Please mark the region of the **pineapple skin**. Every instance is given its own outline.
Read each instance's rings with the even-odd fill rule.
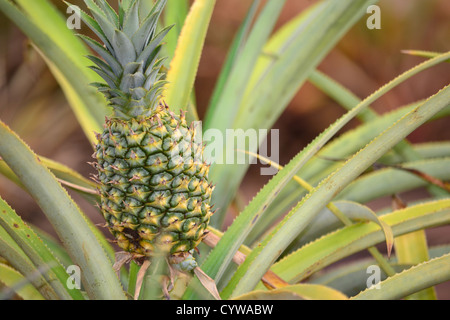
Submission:
[[[173,256],[182,255],[195,248],[202,241],[212,213],[210,203],[213,187],[208,181],[209,165],[199,160],[203,152],[203,147],[194,141],[195,131],[193,126],[188,127],[184,115],[176,116],[167,106],[159,105],[150,116],[134,118],[127,120],[116,118],[107,119],[103,133],[99,135],[94,155],[97,160],[98,179],[100,183],[101,210],[109,229],[114,236],[119,247],[128,252],[138,255],[149,257],[156,252],[168,254]]]

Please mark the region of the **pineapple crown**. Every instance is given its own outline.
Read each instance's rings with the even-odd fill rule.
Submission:
[[[92,55],[86,56],[96,65],[90,67],[104,79],[107,83],[92,83],[96,88],[105,95],[114,110],[116,117],[126,119],[149,116],[155,109],[161,97],[162,89],[166,82],[161,68],[165,59],[158,57],[162,44],[162,40],[173,26],[166,27],[157,33],[158,20],[167,0],[158,0],[147,15],[142,13],[141,6],[141,0],[120,0],[118,4],[118,13],[104,0],[84,0],[93,17],[82,11],[81,18],[103,43],[103,45],[96,41],[84,35],[79,36],[104,60]]]

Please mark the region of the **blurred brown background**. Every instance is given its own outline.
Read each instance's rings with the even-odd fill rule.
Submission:
[[[9,125],[39,154],[63,163],[87,176],[93,169],[86,163],[91,160],[92,149],[77,123],[58,85],[41,58],[31,47],[22,33],[0,14],[0,119]],[[321,70],[344,85],[362,99],[399,74],[419,63],[424,59],[401,54],[402,49],[416,49],[442,52],[450,50],[450,0],[382,0],[377,4],[381,7],[382,30],[367,30],[365,18],[358,22],[319,66]],[[343,114],[343,109],[307,82],[293,100],[275,126],[280,130],[280,144],[281,164],[284,164],[305,146],[318,134]],[[250,4],[250,0],[218,0],[207,39],[196,83],[199,114],[203,117],[230,44]],[[428,71],[424,72],[403,84],[376,102],[374,107],[380,114],[431,95],[450,82],[450,64],[442,64]],[[42,213],[27,194],[0,176],[0,195],[28,221],[53,234]],[[408,138],[413,142],[450,140],[449,119],[442,119],[422,127]],[[243,193],[249,200],[265,181],[259,174],[259,169],[255,166],[250,168],[242,188]],[[287,4],[278,22],[278,27],[316,1],[310,0],[287,0]],[[450,243],[449,229],[438,228],[435,232],[430,232],[429,244]],[[101,216],[88,204],[76,194],[71,193],[88,215],[97,223],[103,222]],[[440,299],[450,299],[450,291],[443,287],[439,291]],[[65,13],[65,5],[59,0],[52,1]],[[346,129],[359,124],[355,119]],[[72,1],[76,5],[82,1]]]

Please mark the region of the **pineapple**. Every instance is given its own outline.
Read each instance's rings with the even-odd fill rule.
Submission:
[[[200,160],[204,150],[200,144],[195,142],[195,131],[193,126],[188,126],[183,111],[179,116],[174,114],[162,100],[162,89],[165,83],[162,68],[164,59],[158,58],[163,38],[171,28],[169,26],[157,32],[157,22],[167,0],[158,0],[148,15],[144,16],[140,9],[140,0],[120,0],[117,14],[105,0],[85,0],[93,18],[83,12],[82,19],[101,40],[103,45],[85,36],[80,36],[104,59],[88,56],[96,64],[92,68],[107,82],[94,84],[106,97],[114,112],[112,117],[106,119],[103,133],[98,134],[98,143],[95,148],[96,167],[98,171],[99,190],[101,197],[100,207],[109,229],[114,236],[119,247],[137,257],[150,257],[157,252],[165,252],[176,264],[192,258],[192,252],[203,239],[212,212],[210,202],[213,187],[208,181],[209,166]]]

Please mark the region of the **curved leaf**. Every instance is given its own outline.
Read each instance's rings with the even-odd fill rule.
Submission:
[[[403,118],[373,141],[351,159],[340,169],[326,179],[312,192],[299,203],[276,228],[252,253],[240,267],[223,292],[225,299],[231,295],[238,295],[254,288],[261,277],[268,269],[271,263],[275,261],[281,253],[309,223],[322,208],[349,183],[357,177],[380,157],[427,120],[437,112],[450,104],[450,87],[446,87]],[[391,86],[391,84],[383,88]]]
[[[241,50],[239,56],[236,60],[233,67],[230,71],[229,79],[226,83],[222,91],[221,96],[214,108],[208,110],[205,120],[205,129],[212,128],[217,129],[224,133],[227,128],[232,128],[235,121],[246,86],[259,56],[273,29],[286,0],[269,0],[265,5],[261,13],[258,17],[252,29],[249,33],[248,38]]]
[[[344,34],[365,12],[366,6],[377,1],[373,0],[354,1],[343,0],[322,2],[308,13],[306,20],[300,19],[296,29],[287,40],[278,48],[281,52],[269,55],[272,59],[267,68],[263,69],[261,78],[256,79],[255,86],[251,87],[251,81],[247,86],[245,95],[239,102],[239,108],[231,128],[245,130],[251,128],[268,129],[272,126],[309,75],[333,46]],[[229,164],[224,165],[215,164],[211,167],[210,176],[211,180],[216,182],[217,186],[213,195],[213,200],[220,209],[212,218],[211,223],[217,227],[221,226],[227,209],[248,168],[248,164],[243,165]],[[217,123],[209,125],[205,129],[222,127],[221,118],[216,118]],[[230,141],[225,141],[225,145],[229,145]]]
[[[422,57],[429,58],[433,58],[443,53],[435,52],[420,50],[402,50],[402,53],[408,54],[410,55]],[[450,63],[450,59],[446,61]]]
[[[299,284],[268,291],[253,291],[235,298],[232,300],[348,300],[348,297],[342,293],[334,289],[322,285],[306,284]]]
[[[450,274],[449,270],[450,260],[450,254],[446,254],[441,257],[427,261],[386,279],[379,283],[381,289],[368,289],[353,297],[352,300],[392,300],[399,299],[422,290],[446,281],[450,281]]]
[[[88,84],[102,80],[96,74],[87,68],[90,64],[89,60],[84,57],[90,53],[87,49],[66,25],[65,21],[58,11],[46,0],[38,0],[30,2],[25,0],[17,1],[19,8],[9,0],[0,0],[0,8],[31,40],[43,56],[52,72],[60,84],[75,114],[87,137],[92,144],[96,143],[96,138],[94,132],[101,132],[105,116],[109,113],[106,107],[105,97]]]
[[[394,241],[393,233],[391,227],[382,220],[368,207],[356,202],[348,201],[334,201],[333,204],[347,217],[354,221],[371,221],[379,225],[385,234],[388,256],[390,255]],[[343,225],[327,207],[318,214],[314,220],[310,223],[301,236],[302,242],[308,242],[315,238],[315,236],[322,235],[329,231],[334,230]]]
[[[8,287],[24,300],[44,300],[44,298],[29,282],[26,278],[14,269],[0,262],[0,283],[2,283]],[[0,300],[3,300],[2,295],[0,291]]]
[[[368,258],[370,259],[359,259],[355,261],[337,266],[329,270],[322,270],[321,272],[314,275],[308,279],[308,283],[320,284],[334,288],[341,291],[348,296],[354,296],[367,288],[367,280],[368,276],[367,269],[370,266],[376,265],[376,260]],[[450,253],[450,245],[439,245],[441,246],[430,247],[429,250],[431,259]],[[410,265],[400,265],[395,257],[391,257],[390,261],[397,272],[400,272],[412,266]],[[386,275],[382,272],[381,276],[381,280],[387,279]]]
[[[349,131],[338,137],[322,148],[315,158],[312,158],[308,163],[303,166],[298,174],[305,180],[314,185],[342,166],[342,162],[368,143],[375,138],[378,134],[387,129],[390,125],[415,108],[418,104],[413,105],[400,108],[383,115],[379,118],[369,123],[364,124],[357,128]],[[271,206],[269,206],[267,215],[276,220],[279,214],[283,214],[297,203],[306,192],[302,189],[298,188],[297,183],[291,182],[280,192],[280,194]],[[440,146],[432,147],[433,144],[423,148],[418,146],[416,151],[422,158],[429,158],[447,156],[450,151],[444,142],[441,149]],[[390,164],[390,160],[394,164],[399,161],[403,162],[405,160],[391,151],[380,159],[379,162]],[[387,186],[387,184],[380,183],[371,185],[371,188],[363,188],[358,191],[371,193],[372,188],[376,189],[381,186]],[[450,108],[447,107],[430,119],[436,119],[438,115],[447,116]],[[440,176],[433,170],[431,165],[429,170],[436,176]],[[262,226],[256,226],[256,231],[266,229]],[[254,240],[256,235],[262,233],[259,231],[250,238]],[[397,182],[395,185],[388,185],[393,187],[397,186]],[[343,160],[341,161],[335,161],[331,159]],[[443,169],[444,177],[446,171]],[[365,202],[358,200],[354,200],[358,202]]]
[[[38,157],[41,161],[55,176],[61,184],[78,192],[87,200],[93,203],[98,203],[99,199],[99,196],[97,192],[97,185],[92,181],[88,180],[72,169],[60,163],[38,155]],[[114,261],[114,250],[103,234],[94,226],[90,220],[85,221],[91,225],[91,228],[105,249],[111,261]],[[0,157],[0,173],[6,176],[11,181],[15,183],[24,190],[28,192],[27,188],[22,183],[16,175]]]
[[[364,203],[385,196],[389,196],[393,194],[415,189],[415,188],[424,187],[430,183],[422,179],[415,175],[405,171],[387,167],[389,168],[380,169],[362,176],[356,179],[343,190],[336,198]],[[404,167],[418,170],[432,176],[445,180],[450,179],[450,158],[443,158],[423,160],[410,163],[403,163]]]
[[[231,81],[230,77],[233,69],[235,65],[240,58],[240,52],[242,52],[246,40],[248,36],[249,30],[255,16],[261,0],[253,0],[251,5],[246,16],[237,33],[229,50],[227,58],[222,68],[209,104],[205,118],[205,122],[209,118],[211,114],[215,114],[217,112],[215,110],[217,107],[221,97],[228,82]],[[239,72],[243,72],[242,70]]]
[[[118,279],[113,270],[107,255],[93,232],[84,215],[51,173],[40,161],[40,160],[4,123],[0,122],[0,155],[23,183],[51,222],[72,259],[83,270],[82,277],[86,290],[91,297],[97,299],[126,299]]]
[[[164,11],[164,25],[174,25],[174,27],[170,33],[166,37],[166,43],[164,47],[168,61],[171,61],[175,53],[176,47],[178,42],[178,38],[180,34],[186,18],[188,14],[189,5],[187,0],[179,0],[175,1],[168,1],[166,7]]]
[[[17,214],[0,198],[0,209],[3,213],[0,217],[0,224],[23,250],[38,269],[47,267],[49,269],[45,273],[45,277],[49,283],[55,290],[61,299],[71,299],[84,300],[83,296],[79,290],[75,289],[71,290],[66,287],[66,284],[69,277],[67,273],[63,267],[34,232],[31,228],[27,226]]]
[[[4,229],[0,227],[0,252],[2,257],[7,260],[12,267],[23,275],[33,275],[30,279],[30,281],[39,291],[46,299],[55,300],[59,299],[59,296],[46,280],[41,273],[36,274],[36,268],[30,260]]]
[[[187,108],[193,87],[207,31],[216,0],[196,0],[193,4],[187,17],[179,38],[177,48],[169,70],[167,74],[167,84],[164,89],[163,95],[166,102],[171,108],[176,113]],[[187,117],[192,117],[188,113]]]
[[[379,227],[372,223],[360,223],[351,226],[345,227],[334,232],[328,234],[306,245],[274,264],[270,269],[286,281],[290,283],[301,281],[330,264],[361,250],[374,245],[383,241],[384,236]],[[400,210],[381,216],[380,219],[391,227],[395,236],[401,235],[406,233],[439,225],[446,224],[450,221],[450,199],[445,199],[422,204]]]
[[[299,169],[305,163],[314,156],[316,152],[328,142],[338,130],[362,110],[388,91],[413,75],[447,59],[450,53],[448,53],[426,62],[425,62],[406,72],[393,80],[381,88],[347,113],[326,130],[301,152],[291,160],[289,164],[280,171],[269,182],[255,197],[246,208],[235,220],[216,247],[210,254],[202,266],[202,269],[211,277],[218,281],[237,249],[243,242],[250,231],[261,216],[280,191]],[[439,99],[435,97],[433,98],[439,102],[435,111],[430,107],[429,118],[448,105],[446,100],[440,96],[449,91],[448,88],[439,94]],[[379,152],[382,151],[386,152],[390,149],[388,144],[384,144],[382,148],[377,149],[377,153],[380,158],[384,154]],[[411,117],[416,113],[418,109],[425,110],[425,105],[420,106],[407,115]],[[303,229],[296,229],[298,230],[285,232],[285,236],[297,234]],[[353,171],[342,178],[347,180],[349,177],[354,176],[357,171]],[[324,198],[318,198],[317,201],[323,200],[321,204],[326,205]],[[284,249],[277,248],[276,251],[280,254]],[[322,208],[313,205],[314,210],[319,210]],[[414,122],[417,126],[422,124],[418,121]],[[294,212],[302,204],[300,204],[291,212]],[[409,117],[404,117],[403,120],[408,121]],[[433,103],[427,101],[426,106]],[[329,191],[333,188],[324,188],[324,189]],[[187,295],[193,292],[189,289]],[[360,168],[361,172],[367,168]]]

